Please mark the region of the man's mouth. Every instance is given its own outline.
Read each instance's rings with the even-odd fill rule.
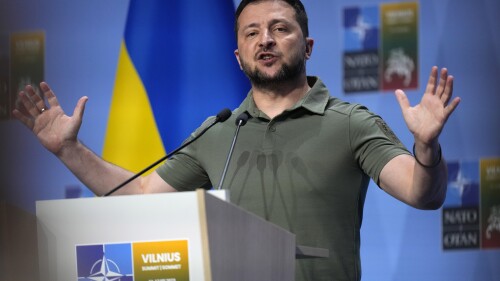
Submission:
[[[266,62],[271,61],[276,58],[278,57],[274,54],[270,53],[262,53],[258,55],[258,60],[261,60]]]

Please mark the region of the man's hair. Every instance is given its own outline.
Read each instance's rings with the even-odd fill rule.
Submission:
[[[299,25],[301,29],[304,37],[309,37],[308,23],[308,19],[307,14],[303,5],[300,0],[278,0],[285,2],[291,6],[295,11],[295,18]],[[237,39],[238,36],[239,22],[239,17],[244,8],[248,5],[254,3],[263,2],[267,0],[242,0],[238,6],[235,13],[235,20],[234,31]]]

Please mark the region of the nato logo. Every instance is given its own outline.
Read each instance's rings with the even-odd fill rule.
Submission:
[[[478,162],[472,161],[470,162],[452,162],[448,163],[448,189],[444,206],[479,206],[479,173]]]
[[[480,247],[480,220],[479,197],[479,171],[477,162],[448,162],[448,185],[447,194],[442,211],[442,245],[444,250],[461,249],[476,249]]]
[[[344,47],[346,51],[378,50],[379,44],[379,10],[377,6],[372,6],[368,7],[356,7],[346,8],[344,11],[344,21],[343,25],[345,30],[344,35]]]
[[[77,264],[78,281],[134,281],[133,276],[131,248],[131,243],[124,243],[122,244],[112,244],[84,245],[76,246]]]

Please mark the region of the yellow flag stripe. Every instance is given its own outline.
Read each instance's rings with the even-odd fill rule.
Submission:
[[[111,103],[109,116],[103,151],[103,158],[108,161],[134,172],[138,172],[153,162],[165,155],[165,150],[152,111],[147,93],[139,76],[130,58],[124,41],[122,40],[113,95]]]

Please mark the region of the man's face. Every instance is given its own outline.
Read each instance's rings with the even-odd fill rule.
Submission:
[[[313,39],[305,39],[298,23],[295,18],[295,12],[293,8],[283,1],[264,1],[254,4],[250,4],[243,10],[238,19],[238,48],[235,52],[236,57],[242,69],[255,86],[264,85],[268,83],[286,81],[295,79],[300,75],[305,72],[305,62],[309,57],[312,49]]]

